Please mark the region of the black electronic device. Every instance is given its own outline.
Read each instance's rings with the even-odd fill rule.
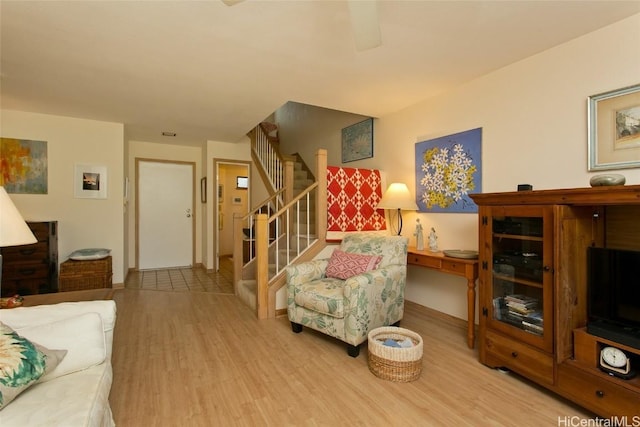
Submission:
[[[493,232],[499,234],[525,235],[532,236],[542,236],[542,218],[528,218],[508,217],[503,219],[493,219]]]
[[[590,247],[587,251],[587,289],[588,293],[587,304],[588,317],[587,322],[587,332],[594,335],[635,348],[640,349],[640,251]]]
[[[541,258],[537,253],[510,251],[496,253],[493,258],[494,271],[499,274],[524,278],[532,280],[542,280],[543,267]]]
[[[517,191],[529,191],[533,190],[533,188],[531,184],[518,184],[517,189]]]

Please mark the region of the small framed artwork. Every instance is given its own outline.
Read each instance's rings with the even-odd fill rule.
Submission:
[[[636,168],[640,167],[640,84],[591,96],[588,100],[588,171],[613,169]]]
[[[234,205],[238,205],[242,204],[242,198],[240,197],[235,196],[234,198],[233,196],[232,202]]]
[[[74,181],[74,194],[75,198],[82,198],[103,199],[107,199],[107,191],[108,183],[106,166],[101,166],[82,164],[75,164]]]
[[[201,203],[206,203],[207,201],[207,179],[206,177],[202,177],[201,180],[200,184],[201,186],[200,190],[201,192]]]
[[[345,163],[373,157],[373,118],[369,118],[365,120],[342,129],[342,163]]]

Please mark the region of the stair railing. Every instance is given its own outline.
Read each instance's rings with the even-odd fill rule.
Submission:
[[[306,189],[272,216],[260,214],[256,215],[256,270],[258,318],[268,318],[269,296],[269,285],[272,279],[282,274],[284,269],[298,258],[318,240],[318,236],[315,231],[315,221],[311,221],[312,215],[307,211],[313,208],[318,190],[318,181],[306,188]],[[276,238],[267,245],[267,237],[274,231]]]
[[[276,144],[272,144],[262,127],[256,126],[252,140],[252,156],[263,179],[273,185],[272,195],[247,215],[240,217],[234,217],[234,237],[234,254],[234,280],[237,284],[239,280],[256,280],[258,318],[262,319],[275,316],[275,292],[283,286],[284,268],[303,256],[311,256],[325,243],[327,219],[326,206],[327,191],[326,186],[326,150],[319,150],[316,154],[316,168],[318,179],[294,198],[293,193],[293,161],[285,156],[280,155]],[[244,227],[249,234],[248,247],[245,251]],[[243,262],[246,254],[247,262]],[[313,247],[314,251],[308,250]]]
[[[234,217],[233,232],[233,236],[241,236],[238,238],[234,238],[234,255],[233,260],[234,278],[239,278],[246,279],[253,278],[254,274],[249,270],[242,268],[255,259],[256,251],[256,215],[263,214],[269,215],[280,210],[283,205],[283,195],[286,190],[282,189],[261,202],[246,215]],[[274,234],[271,238],[276,238]]]
[[[252,140],[252,150],[256,162],[260,164],[266,175],[265,178],[271,186],[271,193],[286,187],[285,178],[285,159],[281,155],[277,146],[265,131],[261,125],[254,128],[255,136]]]

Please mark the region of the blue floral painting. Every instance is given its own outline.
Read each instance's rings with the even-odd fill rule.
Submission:
[[[415,148],[416,194],[416,202],[420,212],[477,213],[477,206],[468,195],[472,193],[480,193],[482,189],[482,172],[481,151],[482,129],[478,128],[463,132],[416,143]]]

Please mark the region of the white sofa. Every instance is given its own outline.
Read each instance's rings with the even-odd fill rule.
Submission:
[[[20,394],[0,411],[0,427],[19,426],[63,426],[67,427],[86,426],[115,426],[108,400],[113,377],[111,361],[113,334],[116,317],[116,306],[113,300],[74,302],[0,310],[0,321],[10,327],[22,337],[53,350],[68,350],[60,363],[53,371],[46,374],[36,383]]]

